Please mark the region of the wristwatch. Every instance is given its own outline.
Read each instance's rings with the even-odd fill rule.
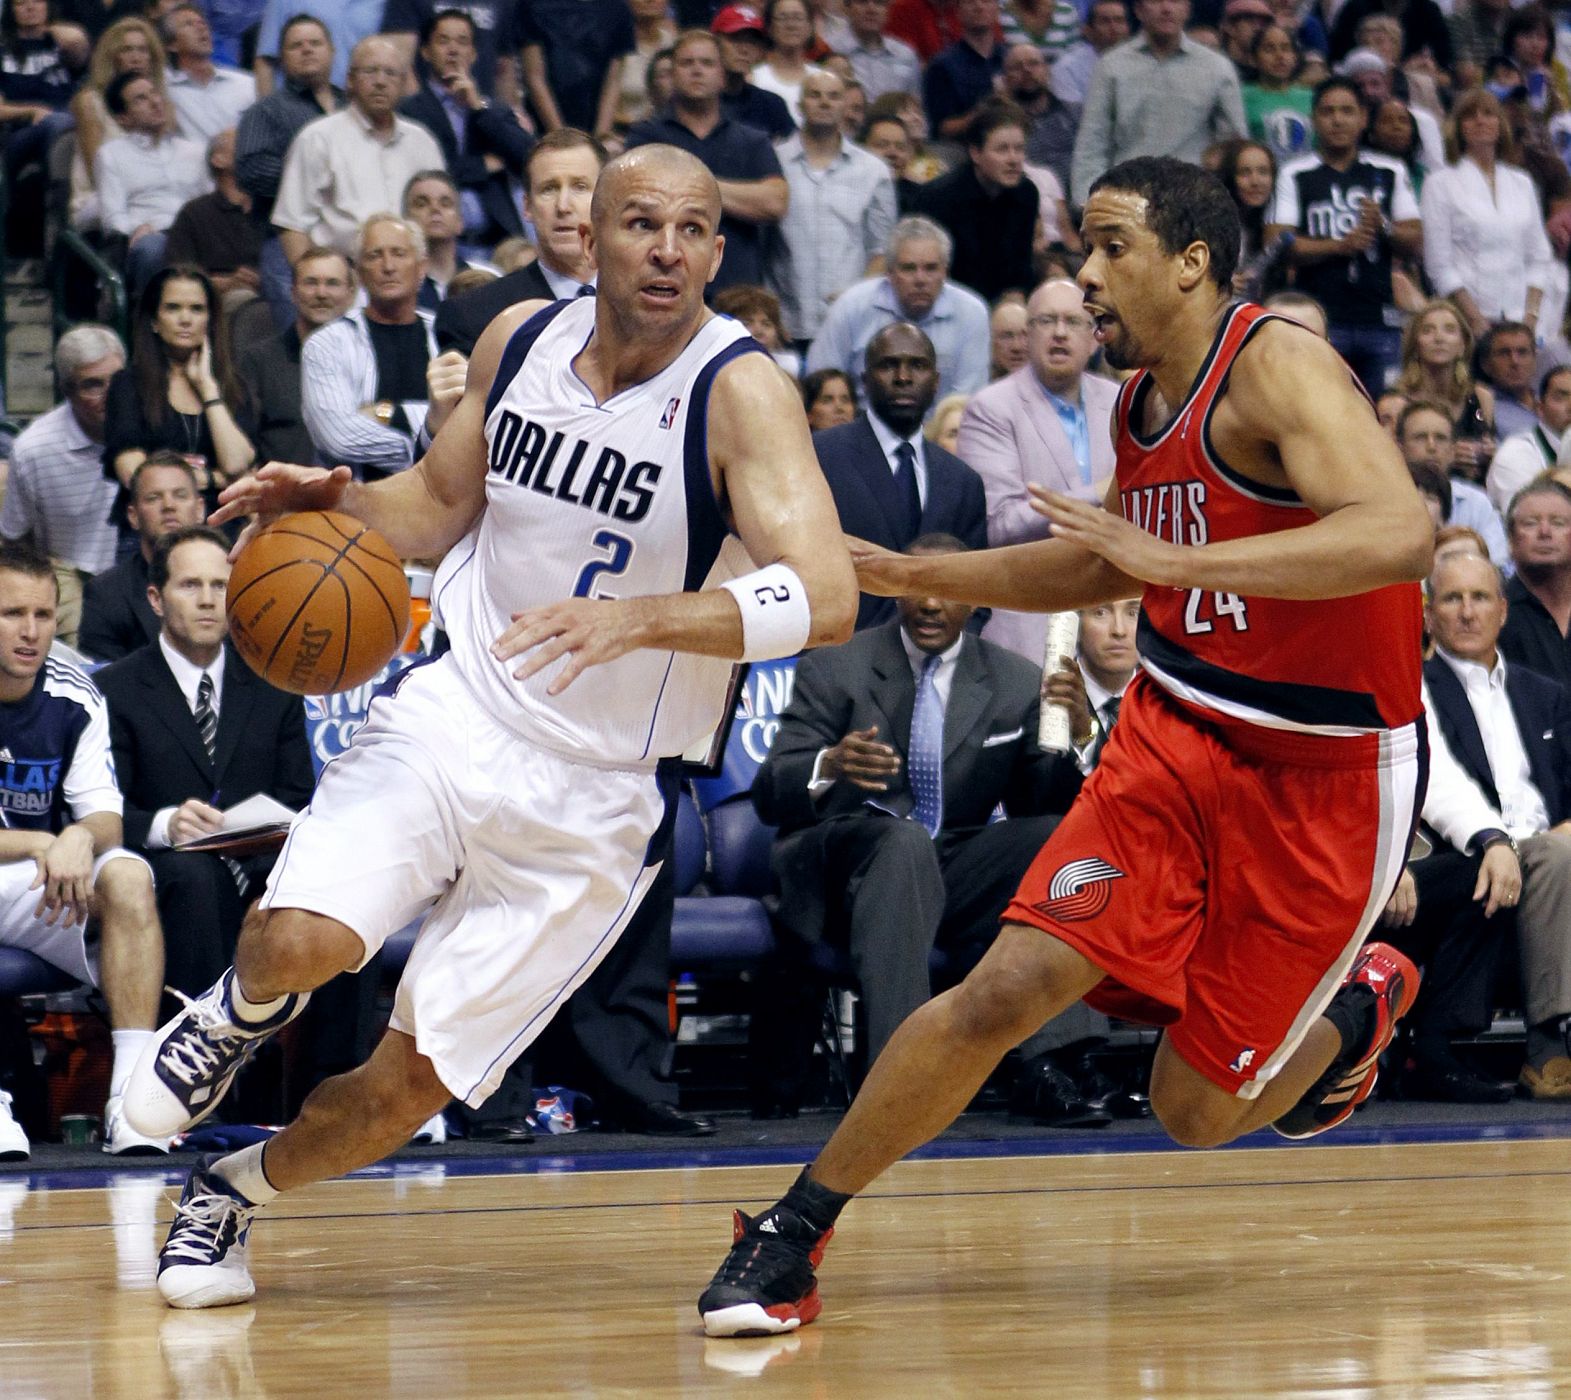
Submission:
[[[373,413],[377,422],[384,426],[390,425],[394,412],[394,405],[389,401],[384,400],[376,403],[373,408]]]
[[[1481,853],[1486,852],[1492,847],[1503,844],[1509,846],[1514,856],[1520,857],[1520,851],[1516,840],[1507,832],[1501,829],[1485,829],[1475,835],[1472,845]]]

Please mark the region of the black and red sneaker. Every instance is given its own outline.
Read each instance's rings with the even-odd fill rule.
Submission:
[[[1373,941],[1360,950],[1335,998],[1374,999],[1365,1012],[1372,1027],[1362,1041],[1340,1054],[1296,1105],[1271,1125],[1280,1134],[1291,1139],[1307,1139],[1342,1124],[1372,1094],[1378,1077],[1379,1059],[1392,1040],[1398,1020],[1414,1005],[1421,976],[1412,961],[1389,945]]]
[[[753,1218],[738,1210],[733,1213],[734,1234],[732,1248],[698,1303],[706,1334],[712,1337],[744,1337],[770,1335],[791,1331],[814,1320],[822,1310],[814,1271],[821,1261],[834,1229],[818,1230],[792,1208],[781,1204]]]

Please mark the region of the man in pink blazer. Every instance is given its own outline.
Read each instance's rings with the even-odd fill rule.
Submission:
[[[994,547],[1046,536],[1048,522],[1031,508],[1027,487],[1030,482],[1085,499],[1103,499],[1114,464],[1111,422],[1118,384],[1084,372],[1095,348],[1091,321],[1076,283],[1057,279],[1040,285],[1028,301],[1029,360],[1022,368],[978,392],[969,401],[961,421],[957,454],[981,476],[986,495],[988,544]],[[994,610],[983,635],[1041,665],[1046,621],[1039,615]]]

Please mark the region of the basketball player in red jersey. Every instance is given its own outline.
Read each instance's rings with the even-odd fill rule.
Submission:
[[[991,951],[966,981],[915,1012],[890,1041],[830,1143],[775,1207],[752,1219],[737,1213],[734,1248],[698,1303],[708,1334],[721,1336],[790,1331],[820,1311],[814,1273],[841,1207],[888,1166],[944,1128],[968,1103],[1003,1054],[1076,999],[1166,1029],[1151,1076],[1151,1105],[1177,1142],[1212,1147],[1266,1125],[1305,1138],[1343,1121],[1372,1089],[1378,1057],[1417,990],[1417,971],[1393,949],[1365,942],[1401,871],[1425,780],[1418,582],[1430,567],[1432,527],[1401,461],[1347,368],[1327,344],[1295,324],[1230,300],[1240,230],[1228,192],[1201,169],[1166,157],[1117,165],[1093,186],[1082,224],[1090,256],[1078,278],[1111,365],[1140,370],[1122,387],[1116,418],[1118,471],[1104,510],[1044,491],[1037,500],[1056,538],[975,553],[908,557],[853,545],[861,587],[878,595],[934,594],[978,605],[1045,612],[1080,608],[1142,592],[1139,673],[1099,766],[1024,880]]]

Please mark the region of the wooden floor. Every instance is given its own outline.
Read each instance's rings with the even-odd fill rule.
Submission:
[[[1571,1143],[1536,1141],[903,1163],[848,1212],[822,1272],[826,1308],[821,1321],[784,1339],[710,1342],[702,1336],[693,1301],[728,1241],[728,1205],[774,1198],[792,1169],[758,1167],[451,1178],[435,1167],[418,1176],[332,1183],[292,1196],[262,1216],[251,1240],[259,1300],[243,1308],[181,1314],[164,1309],[152,1287],[155,1254],[169,1210],[159,1181],[122,1175],[106,1189],[46,1191],[0,1177],[0,1396],[132,1400],[353,1396],[361,1400],[540,1395],[898,1397],[1033,1395],[1059,1397],[1550,1397],[1571,1391]]]

